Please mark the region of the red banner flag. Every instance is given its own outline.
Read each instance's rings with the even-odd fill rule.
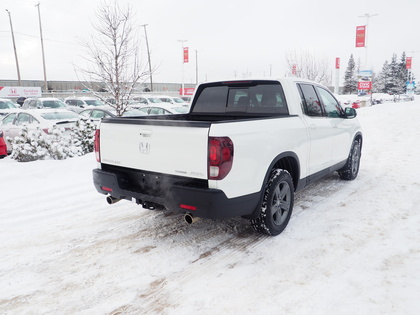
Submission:
[[[406,69],[411,69],[412,61],[412,57],[406,57]]]
[[[183,50],[183,61],[184,63],[188,63],[189,61],[188,47],[184,47]]]
[[[340,58],[337,57],[336,59],[335,66],[336,69],[340,69]]]
[[[356,48],[361,47],[365,47],[365,40],[366,30],[366,26],[358,26],[356,29]]]

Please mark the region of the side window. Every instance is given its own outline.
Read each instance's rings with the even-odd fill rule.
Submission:
[[[89,118],[90,114],[90,111],[84,111],[80,113],[79,114],[84,117]]]
[[[96,110],[93,110],[91,116],[91,117],[96,118],[103,118],[105,116],[104,113],[104,112]]]
[[[140,108],[139,110],[147,114],[148,114],[150,108],[148,107],[142,107],[144,108]]]
[[[342,116],[343,110],[337,101],[330,92],[320,87],[316,87],[316,88],[324,106],[325,111],[328,117],[334,117],[338,118],[338,117]]]
[[[301,88],[299,90],[301,95],[302,105],[304,112],[306,115],[316,117],[321,117],[324,115],[323,114],[320,101],[316,93],[314,86],[313,86],[309,84],[299,84],[297,85]]]
[[[16,125],[21,125],[29,123],[30,117],[28,114],[22,113],[20,113],[16,121]]]
[[[11,114],[10,114],[4,118],[1,122],[1,125],[8,125],[13,123],[13,121],[17,114],[15,113]]]
[[[152,107],[149,114],[156,115],[158,115],[163,114],[163,110],[159,108],[153,107]]]

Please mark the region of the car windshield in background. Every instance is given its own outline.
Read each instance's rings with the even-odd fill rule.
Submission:
[[[45,119],[50,120],[65,120],[69,119],[72,120],[76,120],[80,118],[80,114],[79,116],[77,113],[68,111],[70,112],[58,112],[44,113],[40,115]]]
[[[63,102],[59,101],[55,101],[51,100],[52,101],[44,101],[42,102],[42,106],[45,108],[67,108],[67,107]]]
[[[162,100],[161,100],[158,98],[149,98],[147,99],[151,102],[149,103],[163,103]]]
[[[103,106],[105,105],[102,101],[98,100],[85,100],[86,103],[91,106]]]
[[[0,109],[6,109],[13,108],[17,108],[17,106],[16,106],[10,101],[0,101]]]

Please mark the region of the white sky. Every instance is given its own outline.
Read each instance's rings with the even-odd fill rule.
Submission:
[[[139,24],[148,24],[147,29],[152,65],[158,68],[153,77],[154,82],[182,82],[182,44],[177,40],[188,40],[185,44],[190,50],[190,62],[184,66],[184,83],[195,83],[196,69],[195,51],[197,50],[199,81],[244,77],[244,75],[261,76],[269,75],[282,76],[286,75],[285,60],[286,53],[294,50],[313,52],[316,56],[330,59],[333,73],[336,56],[341,58],[340,79],[344,76],[350,54],[354,54],[356,61],[365,62],[366,48],[355,48],[355,27],[366,23],[365,13],[378,14],[369,20],[368,35],[368,63],[377,73],[385,61],[390,59],[395,52],[399,59],[403,51],[413,58],[413,73],[420,74],[420,41],[416,40],[416,33],[420,0],[385,1],[381,0],[303,0],[297,1],[261,0],[257,1],[243,0],[214,0],[210,2],[201,0],[139,0],[135,1],[119,0],[120,5],[130,3],[135,11]],[[92,23],[95,19],[94,10],[98,8],[101,0],[42,0],[40,5],[46,64],[47,80],[77,80],[73,64],[81,65],[83,52],[80,41],[92,34]],[[18,79],[7,10],[11,12],[22,80],[43,80],[43,72],[38,15],[35,0],[2,0],[0,6],[0,79]],[[144,47],[144,30],[140,29]],[[147,57],[145,53],[144,61],[147,65]]]

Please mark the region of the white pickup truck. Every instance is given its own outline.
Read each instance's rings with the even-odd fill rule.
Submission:
[[[324,176],[336,171],[342,179],[353,180],[358,174],[362,143],[361,129],[354,108],[343,108],[327,88],[313,82],[296,78],[284,78],[277,80],[249,80],[203,83],[197,87],[189,114],[107,118],[102,120],[95,137],[95,149],[98,168],[93,170],[94,184],[98,192],[107,195],[107,201],[111,204],[122,199],[130,200],[149,209],[165,209],[183,214],[186,221],[192,224],[198,217],[215,219],[240,216],[250,220],[253,227],[258,232],[274,235],[281,233],[289,222],[293,207],[295,193]]]

